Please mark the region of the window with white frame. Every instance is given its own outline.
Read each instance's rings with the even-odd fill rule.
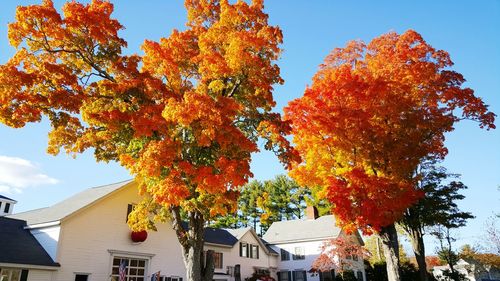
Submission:
[[[292,255],[293,260],[304,260],[305,258],[305,254],[304,247],[295,247],[293,257]]]
[[[120,266],[124,265],[125,281],[145,281],[146,267],[147,260],[143,259],[136,258],[118,257],[114,257],[113,260],[111,278],[112,281],[118,281],[120,274]]]
[[[0,267],[0,280],[3,281],[26,281],[28,276],[28,270],[15,268],[6,268]]]
[[[220,269],[224,268],[223,267],[223,253],[219,252],[214,252],[213,256],[214,260],[214,264],[215,268]]]
[[[257,245],[253,245],[252,243],[251,248],[250,257],[255,259],[259,259],[259,246]]]
[[[245,242],[240,242],[240,256],[243,257],[249,257],[249,244]]]

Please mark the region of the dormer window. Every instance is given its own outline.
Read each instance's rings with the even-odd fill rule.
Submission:
[[[10,203],[6,203],[4,209],[4,213],[8,214],[10,210]]]

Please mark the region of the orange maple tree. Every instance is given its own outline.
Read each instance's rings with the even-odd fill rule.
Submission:
[[[399,219],[404,211],[422,195],[415,189],[415,182],[418,177],[415,173],[418,164],[426,157],[441,159],[448,153],[444,143],[444,134],[453,130],[455,123],[463,119],[477,120],[481,128],[494,128],[495,113],[489,112],[481,99],[475,96],[472,89],[461,87],[465,80],[462,75],[448,68],[453,65],[447,52],[433,49],[417,32],[410,30],[402,34],[391,32],[374,39],[368,44],[358,41],[349,42],[345,48],[334,49],[327,57],[313,78],[312,85],[305,90],[303,97],[290,102],[285,111],[285,118],[292,121],[294,142],[303,159],[302,164],[295,166],[290,174],[300,185],[321,187],[323,196],[330,200],[339,223],[347,229],[361,228],[365,233],[377,232],[386,236],[385,243],[397,253],[397,236],[393,223]]]
[[[130,216],[129,223],[134,230],[153,229],[156,222],[171,220],[182,247],[189,280],[211,280],[212,270],[201,270],[199,262],[202,251],[204,222],[216,215],[235,211],[239,188],[252,176],[249,166],[251,153],[258,151],[257,138],[266,138],[265,148],[274,151],[285,165],[297,157],[285,137],[290,128],[272,108],[275,104],[272,94],[274,84],[284,83],[274,62],[279,57],[282,34],[278,27],[268,25],[268,15],[263,13],[263,0],[241,1],[231,4],[226,0],[185,0],[188,17],[185,31],[176,30],[158,42],[146,40],[142,46],[145,55],[123,55],[122,50],[128,43],[118,35],[123,25],[111,17],[113,5],[107,1],[97,0],[85,5],[74,1],[65,4],[60,14],[49,0],[44,0],[42,4],[17,8],[15,22],[9,24],[9,41],[18,50],[7,63],[0,66],[0,122],[17,129],[29,122],[38,122],[46,116],[52,128],[49,134],[48,153],[57,154],[61,149],[73,155],[93,148],[97,161],[117,161],[134,175],[144,199]],[[188,228],[181,226],[183,217],[188,222]]]

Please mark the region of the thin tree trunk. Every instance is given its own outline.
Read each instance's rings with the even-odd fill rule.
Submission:
[[[206,257],[206,261],[204,261],[203,253],[204,239],[204,225],[205,221],[203,215],[198,212],[189,212],[188,215],[189,221],[187,226],[183,226],[179,207],[171,207],[172,221],[172,226],[176,233],[182,249],[183,259],[186,269],[186,273],[187,281],[212,281],[214,272],[214,268],[213,251],[207,251]]]
[[[396,229],[394,224],[390,225],[382,228],[379,234],[382,241],[382,247],[385,255],[388,281],[400,281],[399,249],[398,238]]]
[[[413,251],[415,255],[418,266],[420,278],[421,281],[428,281],[428,276],[425,257],[425,250],[423,238],[423,234],[421,230],[422,229],[410,229],[408,233],[410,237],[413,250]]]

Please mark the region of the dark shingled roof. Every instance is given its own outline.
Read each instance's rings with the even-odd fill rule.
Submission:
[[[12,201],[17,202],[17,201],[2,195],[0,195],[0,199],[4,199]]]
[[[59,267],[60,265],[54,262],[44,249],[32,235],[29,230],[25,229],[26,223],[25,221],[3,217],[0,217],[0,263],[24,264],[29,265],[48,266]]]
[[[232,246],[238,242],[238,239],[229,232],[228,230],[224,229],[213,228],[207,227],[204,231],[204,236],[205,242],[215,244]]]

